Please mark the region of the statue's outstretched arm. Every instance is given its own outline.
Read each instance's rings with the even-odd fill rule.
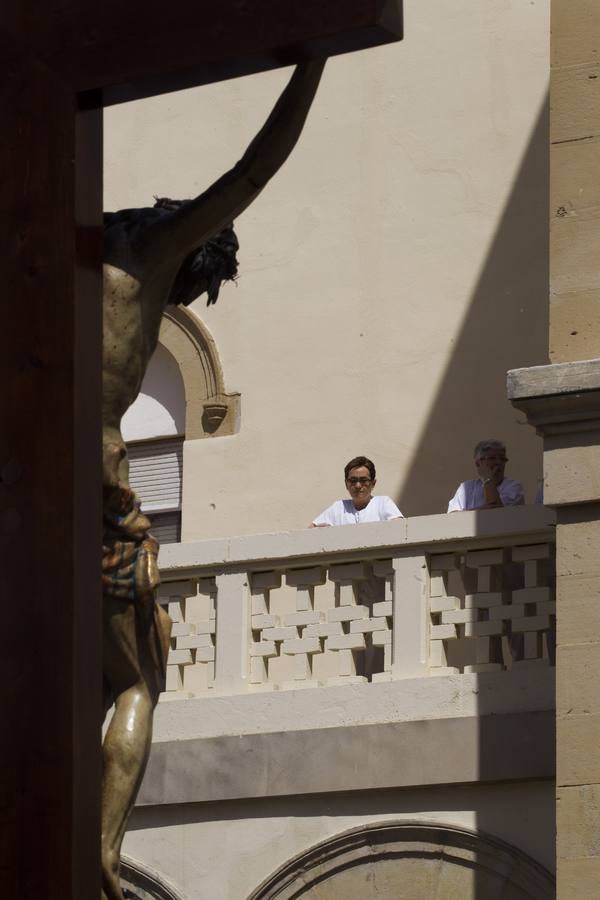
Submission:
[[[326,60],[315,60],[298,66],[263,127],[248,147],[240,161],[201,195],[185,203],[176,211],[149,226],[145,236],[148,241],[146,252],[158,253],[169,258],[182,258],[236,218],[254,199],[283,164],[293,149],[300,135],[319,83]]]

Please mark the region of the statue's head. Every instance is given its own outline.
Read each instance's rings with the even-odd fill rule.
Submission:
[[[168,303],[178,305],[188,305],[203,294],[207,293],[207,305],[216,303],[222,282],[229,280],[235,281],[238,269],[236,254],[239,248],[239,243],[232,224],[227,226],[187,256],[180,268],[170,292]],[[170,212],[176,211],[185,201],[179,201],[168,198],[156,198],[155,207]]]

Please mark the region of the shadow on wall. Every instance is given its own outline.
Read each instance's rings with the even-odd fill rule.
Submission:
[[[549,148],[548,137],[548,100],[543,105],[474,293],[462,328],[456,339],[450,360],[397,499],[400,508],[406,516],[443,512],[460,481],[475,477],[471,450],[480,439],[497,438],[506,441],[510,460],[506,475],[522,481],[526,489],[526,502],[533,502],[536,480],[541,473],[541,449],[532,429],[523,423],[506,398],[506,373],[508,369],[547,363],[549,280],[548,215]]]
[[[498,776],[511,759],[530,760],[532,778],[544,779],[553,793],[547,797],[547,806],[543,825],[533,817],[525,802],[520,803],[519,814],[524,825],[534,832],[545,829],[547,846],[555,845],[555,807],[553,801],[556,767],[555,675],[556,617],[547,611],[547,601],[554,602],[556,587],[554,545],[550,542],[546,545],[513,547],[502,563],[479,569],[476,582],[470,587],[482,592],[479,597],[493,597],[493,592],[499,593],[507,618],[490,622],[501,627],[502,635],[489,631],[488,636],[476,637],[478,661],[484,663],[477,679],[478,746],[479,776],[485,781]],[[498,705],[490,691],[495,673],[485,671],[486,663],[502,662],[507,668],[503,685],[506,689],[505,710],[516,709],[516,705],[509,692],[511,676],[526,677],[531,698],[529,710],[510,713],[502,717],[502,728],[498,730]],[[491,896],[485,872],[480,867],[475,869],[475,898]],[[483,806],[476,811],[476,829],[482,833],[495,826],[488,809]],[[490,514],[483,510],[476,512],[476,532],[483,531]],[[506,893],[506,900],[520,900],[522,894],[516,891]],[[556,896],[556,885],[549,896]],[[486,614],[493,620],[494,616],[491,610]]]

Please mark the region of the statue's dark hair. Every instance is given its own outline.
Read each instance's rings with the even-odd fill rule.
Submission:
[[[188,305],[205,292],[207,293],[207,305],[215,303],[218,297],[221,285],[225,281],[235,281],[238,270],[237,252],[239,248],[239,243],[232,224],[224,228],[188,255],[181,266],[170,291],[168,304]],[[173,200],[169,198],[155,198],[155,207],[169,212],[177,210],[185,201]]]

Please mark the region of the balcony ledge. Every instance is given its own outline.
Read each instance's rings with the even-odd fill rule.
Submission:
[[[546,531],[556,522],[553,510],[540,505],[520,507],[508,507],[501,509],[469,511],[394,520],[388,522],[309,529],[298,531],[270,533],[165,545],[160,551],[160,564],[163,581],[182,579],[198,574],[198,567],[207,568],[227,565],[298,558],[350,554],[355,558],[362,551],[371,551],[375,547],[385,550],[389,548],[404,548],[408,551],[419,544],[425,550],[435,547],[439,553],[441,543],[448,552],[468,540],[476,538],[480,547],[492,546],[498,538],[507,534],[522,535]]]

